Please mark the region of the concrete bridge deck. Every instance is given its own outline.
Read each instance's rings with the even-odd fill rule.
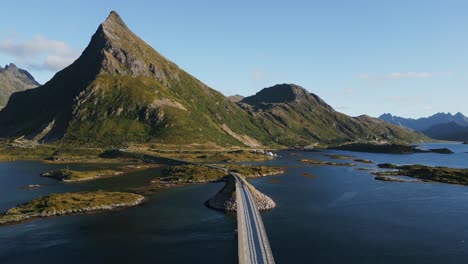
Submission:
[[[239,264],[256,263],[275,263],[266,232],[261,216],[259,212],[254,198],[244,178],[240,175],[233,172],[228,172],[234,177],[236,181],[237,216],[238,226],[238,248]]]

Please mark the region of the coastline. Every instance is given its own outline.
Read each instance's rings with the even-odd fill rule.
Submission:
[[[90,206],[72,208],[61,210],[56,210],[54,207],[52,211],[46,211],[29,213],[12,213],[12,211],[22,207],[40,199],[48,198],[52,197],[50,196],[41,197],[35,200],[21,204],[15,207],[9,209],[1,214],[0,215],[0,226],[5,225],[10,225],[25,222],[31,221],[35,219],[58,216],[73,215],[93,214],[102,212],[111,211],[132,207],[139,205],[145,202],[146,198],[141,195],[132,193],[110,192],[101,192],[100,195],[123,195],[132,196],[132,201],[123,202],[117,201],[113,203]],[[78,193],[66,193],[58,195],[76,194],[80,194]],[[95,195],[96,191],[95,193],[89,193],[89,195]]]

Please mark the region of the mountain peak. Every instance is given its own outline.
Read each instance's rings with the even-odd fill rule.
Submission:
[[[17,66],[13,63],[9,63],[9,64],[5,66],[5,70],[12,69],[17,69]]]
[[[119,27],[123,27],[126,29],[128,29],[125,23],[118,13],[115,11],[111,11],[108,17],[107,18],[101,25],[106,28],[110,28],[110,29],[117,26]]]
[[[250,104],[267,104],[282,103],[294,101],[301,96],[307,96],[308,92],[303,88],[297,85],[293,84],[279,84],[274,86],[263,89],[257,93],[253,96],[247,97],[242,100],[242,102]]]
[[[5,65],[5,69],[1,67],[0,68],[0,110],[4,107],[13,93],[37,87],[39,84],[34,80],[33,76],[26,71],[18,67],[12,63]]]
[[[259,108],[268,108],[273,105],[277,104],[302,105],[307,107],[318,106],[324,107],[328,110],[332,112],[333,108],[327,104],[318,96],[314,94],[309,92],[304,88],[298,85],[294,84],[279,84],[265,89],[263,89],[254,95],[244,98],[240,103],[248,104],[255,106]]]
[[[109,14],[108,18],[107,19],[107,20],[112,19],[120,19],[120,15],[114,10],[112,10]]]
[[[135,77],[139,76],[152,77],[166,86],[173,80],[178,80],[179,68],[160,54],[143,40],[130,30],[117,12],[112,11],[104,22],[101,23],[96,32],[92,37],[90,43],[83,53],[83,55],[78,59],[85,68],[96,67],[97,73],[116,75],[125,75]]]
[[[379,119],[392,118],[393,118],[393,115],[390,113],[385,113],[378,117]]]

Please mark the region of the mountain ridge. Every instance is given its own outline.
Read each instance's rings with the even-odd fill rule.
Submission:
[[[254,96],[244,98],[236,104],[217,91],[209,87],[164,57],[130,30],[118,14],[113,10],[104,22],[100,24],[81,56],[70,65],[58,73],[49,81],[36,89],[15,93],[0,114],[0,137],[24,137],[41,142],[59,141],[72,144],[118,146],[130,143],[144,143],[148,142],[179,145],[192,144],[213,144],[221,146],[260,147],[267,145],[277,145],[308,144],[316,142],[340,142],[352,140],[415,140],[423,138],[418,134],[368,118],[352,118],[337,112],[317,96],[294,84],[277,85],[270,90],[262,90]]]
[[[412,142],[425,138],[420,134],[414,133],[369,116],[351,117],[336,111],[318,96],[295,84],[279,84],[262,90],[252,96],[246,97],[238,103],[243,109],[260,122],[269,135],[274,138],[276,142],[286,145],[290,145],[299,143],[304,144],[322,143],[329,144],[337,144],[352,141],[368,140],[373,141],[397,141],[405,138]]]
[[[202,143],[212,139],[215,144],[250,145],[261,145],[252,139],[262,135],[255,135],[255,127],[247,115],[235,104],[229,101],[220,93],[210,88],[184,71],[161,55],[132,32],[128,28],[116,12],[111,12],[109,16],[98,28],[80,57],[72,64],[56,74],[49,82],[31,92],[23,92],[13,96],[12,100],[0,114],[0,135],[4,137],[25,136],[31,139],[42,141],[66,140],[83,142],[100,141],[105,142],[114,139],[116,144],[127,141],[145,141],[157,137],[168,143]],[[192,135],[187,138],[184,134]]]
[[[456,122],[464,126],[468,126],[468,118],[463,115],[463,114],[459,112],[454,115],[450,113],[437,113],[433,115],[428,117],[416,118],[407,118],[396,116],[391,115],[393,114],[387,113],[383,114],[378,118],[387,122],[404,127],[412,129],[418,131],[422,131],[426,130],[435,125],[437,125],[452,122]]]
[[[4,107],[13,93],[30,89],[35,88],[40,85],[34,78],[30,73],[23,69],[19,68],[14,64],[10,63],[5,66],[5,68],[0,67],[0,109]]]
[[[452,122],[440,124],[435,125],[422,132],[432,138],[440,140],[463,141],[468,141],[468,126],[461,125],[460,123],[452,121]]]

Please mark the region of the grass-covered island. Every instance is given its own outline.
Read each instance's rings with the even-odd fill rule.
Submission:
[[[248,178],[268,176],[282,174],[285,172],[285,168],[267,166],[263,166],[255,165],[256,166],[248,165],[234,164],[231,164],[227,165],[219,165],[217,166],[224,167],[225,167],[231,171],[238,173]]]
[[[369,164],[373,164],[373,161],[365,159],[359,158],[352,156],[340,155],[332,154],[328,154],[324,156],[326,156],[330,158],[330,159],[345,160],[352,160],[356,162]]]
[[[163,176],[159,178],[161,182],[180,183],[199,183],[214,182],[222,180],[228,175],[226,171],[201,165],[181,165],[177,166],[166,167],[163,171]],[[283,169],[275,167],[263,166],[254,166],[234,164],[226,165],[218,165],[216,166],[227,168],[246,177],[256,177],[272,175],[284,173]]]
[[[175,187],[188,184],[216,182],[224,181],[228,178],[228,173],[222,170],[202,165],[191,165],[180,165],[167,167],[162,171],[162,175],[152,180],[149,185],[132,189],[136,192],[146,194],[150,193],[158,189]],[[257,177],[273,175],[284,173],[284,169],[276,167],[262,166],[254,166],[234,164],[218,164],[215,166],[227,168],[228,169],[241,174],[245,177]]]
[[[41,197],[32,201],[22,204],[8,210],[0,215],[0,224],[9,224],[23,221],[34,218],[54,216],[74,214],[82,214],[133,206],[140,204],[144,200],[143,196],[134,193],[114,192],[97,191],[93,192],[83,192],[73,193],[53,194]]]
[[[381,144],[359,143],[349,143],[351,144],[346,144],[338,146],[329,147],[329,149],[350,151],[359,152],[379,153],[398,154],[426,153],[452,154],[454,153],[451,150],[444,148],[424,150],[418,149],[417,146],[412,145],[394,144]]]
[[[422,165],[402,165],[400,166],[392,164],[379,164],[378,166],[379,168],[392,169],[388,171],[374,172],[373,174],[379,177],[406,176],[410,177],[424,181],[428,181],[446,183],[453,184],[468,185],[468,169],[459,168],[437,167],[428,166]]]
[[[247,150],[165,150],[151,149],[151,148],[145,153],[161,157],[170,158],[192,162],[242,162],[263,161],[270,160],[274,158],[273,156],[267,155],[265,151]]]
[[[65,182],[74,182],[87,181],[96,179],[101,178],[114,176],[124,174],[120,171],[110,170],[84,171],[79,171],[64,169],[54,170],[47,172],[41,174],[42,177],[48,177],[56,179]]]
[[[227,173],[221,170],[216,169],[201,165],[180,165],[178,166],[173,166],[165,168],[162,173],[162,177],[158,178],[163,182],[176,183],[202,183],[219,181],[227,175]]]
[[[316,159],[300,159],[299,161],[306,164],[315,165],[333,166],[356,166],[356,164],[352,163],[340,163],[336,162],[324,161]]]

